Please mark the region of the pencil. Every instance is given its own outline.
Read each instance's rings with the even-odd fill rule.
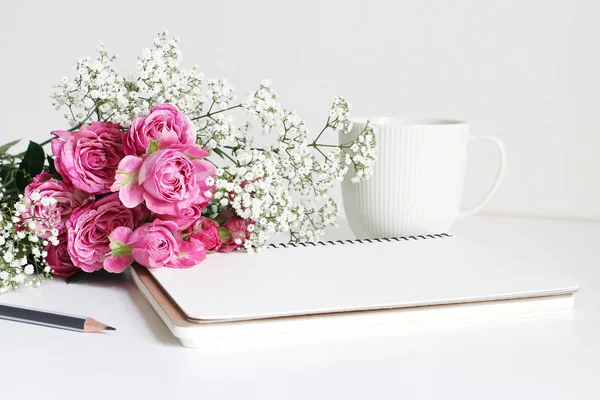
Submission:
[[[34,309],[0,304],[0,319],[4,319],[55,328],[75,331],[87,333],[107,331],[112,331],[117,330],[92,318],[56,313]]]

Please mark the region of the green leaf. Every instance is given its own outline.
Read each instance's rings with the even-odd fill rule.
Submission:
[[[83,274],[86,274],[82,271],[79,271],[74,274],[70,276],[65,279],[65,283],[68,284],[79,281]]]
[[[17,139],[19,140],[12,141],[1,146],[0,147],[0,155],[4,155],[9,149],[21,141],[21,139]]]
[[[102,269],[100,270],[89,273],[83,271],[79,271],[73,275],[65,279],[65,283],[69,284],[77,282],[90,284],[93,283],[98,283],[114,281],[122,281],[128,278],[119,274],[114,274]]]
[[[159,150],[159,146],[160,142],[158,141],[151,140],[150,143],[147,148],[146,154],[148,155]]]
[[[19,193],[16,182],[16,174],[19,170],[17,168],[10,165],[5,165],[0,167],[0,177],[2,180],[2,188],[6,189],[5,196],[5,200],[8,198],[14,198],[16,199]]]
[[[15,170],[14,175],[16,189],[20,194],[24,193],[25,187],[31,183],[32,183],[32,177],[22,169],[18,169],[20,170]]]
[[[114,242],[110,241],[109,247],[111,250],[111,256],[114,257],[125,256],[129,256],[132,254],[132,250],[131,246],[129,246],[120,242]]]
[[[58,172],[55,167],[54,163],[54,159],[49,155],[47,156],[48,168],[47,168],[49,173],[52,174],[53,178],[58,180],[61,181],[63,180],[62,176]]]
[[[220,149],[215,147],[214,149],[213,147],[213,151],[222,158],[225,158],[225,153]]]
[[[228,230],[225,228],[221,228],[223,227],[217,229],[220,237],[222,241],[227,242],[232,238],[232,233]]]
[[[28,173],[33,177],[42,172],[43,170],[45,159],[45,153],[42,146],[35,142],[30,141],[29,145],[24,155],[20,168],[24,170]]]
[[[228,220],[228,219],[221,217],[223,216],[219,216],[213,219],[213,220],[219,224],[219,226],[223,226]]]

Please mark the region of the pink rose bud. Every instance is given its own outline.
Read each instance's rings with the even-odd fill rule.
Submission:
[[[65,277],[71,276],[81,270],[74,265],[68,252],[67,234],[65,232],[58,236],[59,244],[55,246],[49,243],[44,250],[47,252],[46,261],[51,269],[52,274]]]
[[[226,209],[220,213],[216,219],[221,225],[225,224],[226,222],[235,217],[236,217],[236,215],[234,211],[229,209]]]
[[[174,144],[194,144],[196,139],[196,134],[193,122],[173,105],[167,104],[160,104],[155,106],[150,110],[150,114],[144,117],[139,117],[134,120],[124,140],[124,144],[125,154],[129,155],[142,156],[149,153],[148,147],[152,145],[156,147],[154,150],[161,148],[166,148]]]
[[[219,233],[219,224],[215,221],[205,217],[200,217],[195,222],[186,232],[192,242],[196,240],[201,242],[206,250],[207,251],[217,251],[220,247],[222,243]]]
[[[168,266],[175,268],[188,268],[200,264],[206,257],[206,251],[202,243],[198,241],[190,241],[182,239],[180,233],[176,238],[178,243],[179,251],[179,255],[173,260],[173,264]]]
[[[228,220],[219,230],[221,239],[223,244],[219,251],[226,253],[235,250],[244,245],[246,239],[249,238],[250,234],[247,229],[247,224],[245,220],[239,217],[235,217]]]
[[[111,191],[115,192],[119,191],[119,198],[126,207],[132,208],[142,203],[144,191],[142,186],[139,183],[139,172],[143,163],[143,159],[141,157],[133,156],[126,156],[119,162],[115,177],[115,181],[111,187]]]
[[[114,273],[120,273],[133,263],[134,259],[132,253],[132,249],[130,245],[130,237],[132,233],[131,229],[127,227],[118,227],[113,230],[109,236],[110,243],[109,245],[110,251],[103,263],[104,270]]]
[[[122,140],[125,133],[121,130],[119,125],[108,122],[94,122],[90,125],[83,125],[78,132],[58,131],[51,132],[57,137],[52,140],[52,151],[55,157],[55,167],[62,177],[64,181],[87,193],[94,194],[101,194],[108,193],[114,181],[117,167],[124,155]]]

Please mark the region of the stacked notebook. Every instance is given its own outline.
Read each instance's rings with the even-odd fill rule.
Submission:
[[[300,245],[281,244],[259,254],[236,253],[211,255],[202,264],[190,269],[159,268],[150,270],[137,266],[132,271],[134,282],[173,334],[184,346],[193,347],[238,346],[246,344],[335,340],[360,336],[393,335],[403,331],[430,326],[449,326],[559,313],[571,308],[578,285],[576,281],[553,270],[519,260],[461,237],[442,234],[414,237],[311,243]]]

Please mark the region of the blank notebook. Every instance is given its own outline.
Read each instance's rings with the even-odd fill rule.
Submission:
[[[204,333],[209,325],[220,326],[219,339],[227,336],[224,327],[232,331],[243,328],[278,330],[286,325],[293,330],[299,316],[306,328],[307,317],[319,318],[314,327],[332,324],[336,315],[343,315],[346,324],[351,319],[371,318],[365,311],[389,310],[396,311],[420,309],[437,306],[480,304],[528,298],[556,299],[571,295],[578,289],[578,282],[556,272],[480,245],[465,238],[443,234],[416,237],[312,243],[301,245],[280,245],[257,254],[239,252],[210,255],[201,265],[188,269],[157,268],[146,271],[137,266],[133,271],[135,282],[174,334],[186,345],[196,345],[193,339]],[[176,310],[178,316],[166,315],[165,308]],[[185,324],[176,324],[177,319],[184,320]],[[168,307],[163,307],[166,301],[173,303]],[[269,321],[268,325],[255,323]]]

